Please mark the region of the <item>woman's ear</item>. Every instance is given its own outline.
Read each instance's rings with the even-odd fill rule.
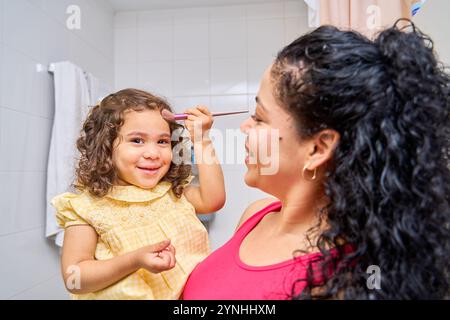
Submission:
[[[309,164],[307,168],[309,170],[313,170],[321,166],[330,160],[333,156],[334,151],[338,144],[340,139],[340,135],[337,131],[329,129],[318,132],[311,142],[311,151],[308,155],[307,162]]]

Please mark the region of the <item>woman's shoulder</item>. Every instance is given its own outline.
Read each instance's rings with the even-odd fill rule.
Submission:
[[[237,226],[235,231],[236,231],[252,216],[257,212],[261,210],[271,204],[279,201],[278,199],[270,197],[262,199],[261,199],[254,202],[247,207],[243,213]]]

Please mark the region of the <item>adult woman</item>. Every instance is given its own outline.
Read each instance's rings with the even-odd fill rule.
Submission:
[[[202,262],[191,275],[184,292],[184,299],[272,299],[305,298],[385,299],[398,298],[442,298],[448,296],[450,286],[449,269],[450,174],[442,152],[448,153],[449,101],[449,77],[440,68],[433,54],[432,42],[412,26],[412,32],[403,32],[395,26],[384,31],[373,42],[356,33],[340,31],[333,27],[325,26],[301,37],[282,50],[263,77],[257,99],[256,114],[240,126],[249,137],[259,136],[258,142],[246,144],[251,155],[258,154],[262,145],[262,131],[279,133],[278,171],[274,174],[261,175],[264,165],[259,161],[255,164],[247,163],[246,183],[278,198],[257,201],[246,210],[232,239]],[[377,271],[369,280],[367,270]]]

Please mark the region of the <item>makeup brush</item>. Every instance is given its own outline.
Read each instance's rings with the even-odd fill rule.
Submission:
[[[162,117],[168,121],[174,121],[185,120],[188,118],[188,114],[174,114],[166,109],[163,109],[161,112]],[[224,112],[212,113],[212,117],[219,116],[224,116],[226,115],[241,114],[250,112],[247,109],[246,111],[242,111]]]

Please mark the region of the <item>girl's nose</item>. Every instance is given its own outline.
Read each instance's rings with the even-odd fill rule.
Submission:
[[[244,121],[241,123],[240,128],[241,132],[245,134],[248,134],[248,132],[251,127],[251,119],[250,117],[248,118]]]
[[[143,157],[147,159],[157,159],[159,158],[159,154],[158,150],[155,149],[157,148],[150,148],[144,151],[146,152],[143,153]]]

